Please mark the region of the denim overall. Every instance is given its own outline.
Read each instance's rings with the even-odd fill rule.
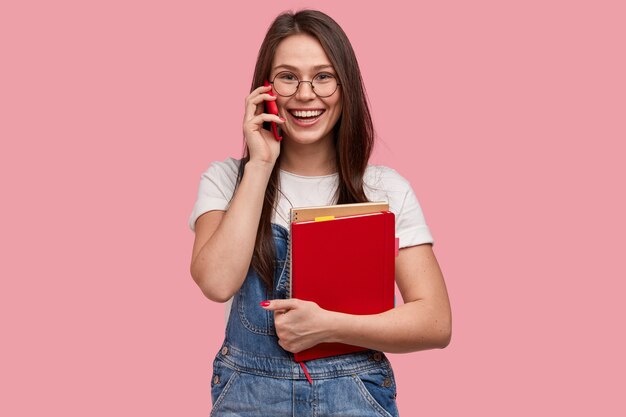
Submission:
[[[212,407],[211,416],[266,417],[322,417],[326,416],[343,417],[397,417],[396,388],[393,370],[387,357],[382,352],[371,350],[306,361],[306,367],[312,380],[311,384],[300,366],[295,360],[292,353],[285,350],[278,344],[274,323],[274,313],[263,309],[259,304],[262,300],[287,298],[288,265],[286,265],[289,233],[283,226],[271,223],[276,250],[275,287],[270,291],[251,267],[242,286],[234,297],[225,333],[225,339],[213,362],[213,374],[211,382]]]

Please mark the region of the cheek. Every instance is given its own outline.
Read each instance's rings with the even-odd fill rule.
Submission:
[[[342,110],[342,102],[343,104],[342,96],[339,94],[338,93],[336,99],[334,103],[335,112],[341,114]]]
[[[341,100],[337,100],[337,101],[334,105],[333,110],[334,116],[337,120],[339,118],[342,113],[342,102]]]
[[[276,101],[276,102],[279,112],[280,115],[281,113],[282,115],[286,100],[283,98],[279,96],[278,97]]]

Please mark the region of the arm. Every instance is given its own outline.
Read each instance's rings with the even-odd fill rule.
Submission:
[[[246,164],[242,180],[234,195],[228,211],[211,211],[200,216],[196,222],[194,243],[190,271],[193,278],[207,298],[219,302],[226,302],[242,285],[249,267],[253,252],[265,191],[274,164],[255,163],[251,161]]]
[[[244,172],[241,182],[235,191],[229,208],[226,212],[219,210],[207,212],[196,220],[195,228],[196,234],[193,249],[190,270],[192,277],[207,298],[219,302],[225,302],[237,292],[245,279],[252,257],[268,181],[280,151],[280,143],[276,141],[271,133],[262,127],[263,122],[285,123],[278,115],[263,114],[263,101],[277,99],[267,93],[271,86],[254,89],[247,98],[243,127],[244,135],[250,155],[250,159],[244,168]]]
[[[430,244],[423,244],[417,246],[401,249],[396,262],[396,280],[405,304],[380,314],[359,316],[333,312],[332,326],[328,340],[362,346],[377,350],[393,353],[402,353],[435,348],[444,348],[449,344],[451,337],[451,310],[443,276]]]
[[[451,313],[447,292],[441,271],[430,244],[423,244],[400,250],[396,263],[396,280],[405,304],[380,314],[368,315],[356,315],[334,312],[322,309],[315,303],[296,299],[282,300],[272,300],[266,308],[275,311],[275,322],[280,345],[285,349],[292,352],[298,352],[322,342],[340,342],[392,353],[402,353],[435,348],[444,348],[449,344],[451,336]],[[286,310],[290,314],[280,314]]]

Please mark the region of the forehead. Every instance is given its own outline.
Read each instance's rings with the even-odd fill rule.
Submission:
[[[324,65],[332,65],[320,43],[316,38],[306,34],[296,34],[283,39],[279,44],[276,50],[272,64],[272,69],[279,65],[289,65],[304,70],[312,69],[317,66]]]

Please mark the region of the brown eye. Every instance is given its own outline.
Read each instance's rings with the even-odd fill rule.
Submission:
[[[283,81],[296,81],[298,80],[296,76],[292,73],[288,72],[282,72],[277,75],[276,78]]]
[[[334,75],[333,75],[329,73],[320,73],[315,77],[315,81],[326,81],[331,80],[335,78]]]

